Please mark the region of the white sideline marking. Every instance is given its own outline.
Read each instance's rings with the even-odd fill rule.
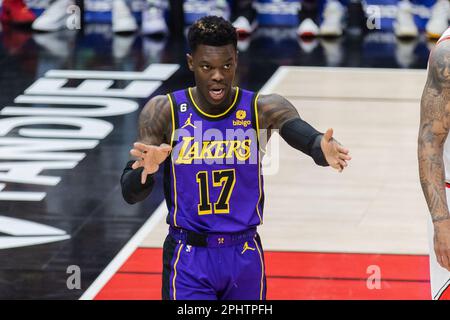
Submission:
[[[155,211],[139,230],[129,241],[103,271],[91,285],[83,294],[80,298],[80,300],[93,300],[99,292],[119,269],[145,238],[155,227],[165,215],[167,211],[166,203],[164,200]]]

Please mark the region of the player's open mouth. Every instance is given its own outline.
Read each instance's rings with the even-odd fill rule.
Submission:
[[[225,90],[223,89],[211,89],[210,91],[209,89],[209,94],[212,99],[216,101],[219,101],[223,99],[225,92]]]

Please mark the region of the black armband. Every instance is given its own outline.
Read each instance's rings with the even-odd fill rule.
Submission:
[[[313,158],[316,164],[322,166],[329,166],[322,151],[320,143],[322,138],[323,134],[316,130],[309,124],[300,118],[296,118],[286,121],[281,128],[280,133],[281,137],[292,147],[304,153]]]
[[[133,169],[132,164],[136,161],[128,161],[126,166],[124,169],[120,180],[122,189],[122,194],[125,201],[130,204],[134,204],[145,199],[151,192],[153,188],[155,180],[154,179],[154,175],[152,174],[147,175],[147,178],[145,184],[141,184],[141,176],[143,168]]]

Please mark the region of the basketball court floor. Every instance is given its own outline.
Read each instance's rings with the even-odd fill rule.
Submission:
[[[0,57],[0,229],[0,299],[160,299],[162,246],[167,230],[165,222],[166,208],[163,198],[161,172],[157,176],[157,186],[149,199],[131,207],[121,197],[119,179],[131,145],[136,137],[136,124],[140,109],[150,96],[193,85],[193,80],[185,64],[185,39],[153,39],[136,36],[113,36],[108,25],[94,25],[80,33],[35,34],[21,29],[2,29]],[[297,108],[301,116],[321,131],[333,128],[337,139],[350,149],[353,160],[343,173],[315,166],[312,160],[290,147],[276,134],[269,142],[264,162],[265,198],[264,224],[260,229],[266,260],[268,299],[429,299],[427,208],[419,185],[416,150],[420,98],[425,79],[428,54],[433,45],[422,39],[407,43],[399,42],[390,33],[373,33],[358,37],[349,36],[333,41],[318,40],[306,42],[295,37],[295,30],[262,28],[245,43],[241,43],[237,81],[239,86],[264,93],[278,93],[288,98]],[[72,270],[79,270],[80,286],[68,286]]]

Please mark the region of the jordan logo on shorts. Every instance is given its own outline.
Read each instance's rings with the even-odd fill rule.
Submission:
[[[247,242],[244,243],[243,251],[240,253],[243,254],[248,250],[256,251],[254,250],[256,249],[251,247],[247,244],[249,243]]]

